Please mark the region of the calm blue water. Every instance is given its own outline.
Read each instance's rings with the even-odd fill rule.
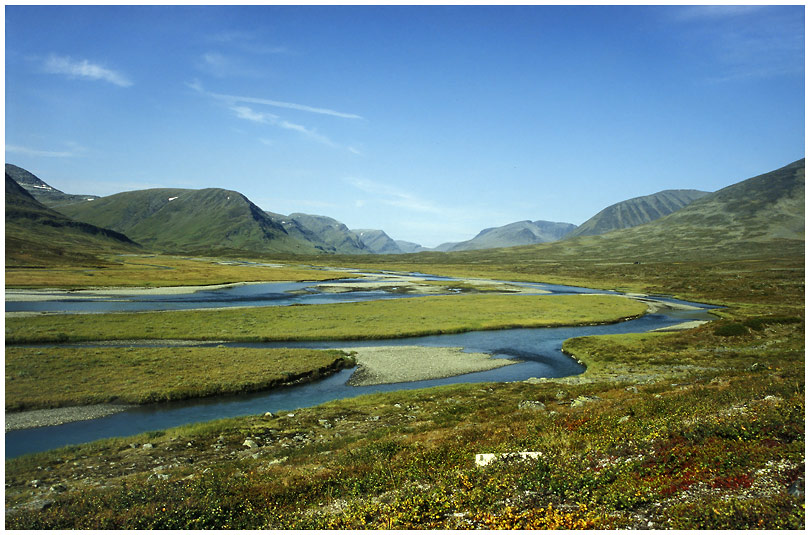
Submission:
[[[562,377],[581,373],[583,368],[560,351],[563,341],[571,337],[602,334],[643,332],[696,319],[712,319],[706,311],[714,306],[694,311],[670,311],[666,314],[651,314],[635,320],[610,325],[560,328],[516,329],[372,341],[243,344],[242,342],[223,345],[236,347],[288,347],[333,348],[368,346],[414,345],[436,347],[462,347],[466,351],[492,354],[496,358],[511,358],[522,362],[493,370],[434,380],[362,387],[347,386],[346,382],[354,370],[346,370],[318,382],[269,392],[140,406],[108,417],[41,428],[6,432],[6,458],[72,444],[77,444],[108,437],[129,435],[191,423],[229,417],[291,410],[317,405],[327,401],[352,397],[375,392],[422,388],[463,382],[520,381],[532,377]],[[280,305],[284,300],[265,297],[282,293],[277,283],[269,290],[255,287],[264,285],[251,285],[229,288],[227,294],[234,299],[245,298],[240,307],[249,302]],[[590,289],[538,284],[530,286],[555,293],[596,293]],[[185,300],[168,301],[191,307],[209,297],[198,293]],[[403,297],[382,292],[362,292],[360,299]],[[326,302],[338,302],[347,296],[343,294],[319,294]],[[167,301],[151,298],[140,303],[161,306]],[[212,290],[217,306],[223,306],[222,293]],[[200,346],[219,344],[201,342]],[[296,283],[292,289],[304,288]]]

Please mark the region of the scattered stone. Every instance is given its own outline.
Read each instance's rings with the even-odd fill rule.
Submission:
[[[41,480],[35,479],[31,481],[30,480],[30,485],[35,488],[38,488],[40,481]]]
[[[527,400],[523,400],[519,402],[518,407],[519,409],[540,410],[546,411],[546,405],[539,401]]]
[[[558,401],[562,401],[564,399],[568,396],[567,392],[563,390],[559,390],[555,395],[555,397]]]
[[[25,508],[34,511],[42,511],[52,506],[54,502],[51,500],[45,499],[40,500],[36,500],[27,504]]]
[[[67,491],[67,487],[63,484],[59,483],[50,487],[50,491],[60,493],[62,492],[66,492]]]
[[[275,414],[269,411],[265,412],[264,416],[268,418],[275,418],[276,416]]]
[[[805,486],[804,477],[800,477],[790,485],[787,492],[792,496],[799,498],[804,498],[804,488]]]
[[[580,407],[592,402],[599,401],[602,399],[596,396],[587,396],[581,395],[583,396],[579,396],[571,402],[571,407]]]
[[[756,371],[764,369],[765,367],[763,364],[756,362],[749,367],[749,371]]]
[[[146,443],[141,446],[141,448],[145,450],[154,448],[154,445],[151,443]]]
[[[372,416],[367,418],[367,421],[378,421],[380,420],[380,416]]]
[[[618,420],[617,423],[624,423],[628,421],[629,421],[630,417],[631,416],[625,415]]]
[[[296,416],[295,413],[289,413],[288,412],[287,417],[292,418],[294,418]]]
[[[639,393],[639,391],[637,387],[635,386],[629,386],[624,389],[627,391],[633,393]]]
[[[140,446],[136,443],[130,443],[129,446],[130,448],[135,449],[139,447]],[[78,463],[73,463],[76,464]]]
[[[323,419],[319,419],[318,421],[319,425],[320,425],[326,429],[332,428],[332,424],[328,422],[328,420]]]
[[[243,443],[242,445],[247,447],[251,449],[258,448],[258,444],[253,440],[249,439],[246,439]]]
[[[540,452],[510,452],[512,453],[491,454],[493,453],[483,454],[476,454],[475,462],[479,466],[485,466],[497,460],[511,460],[515,459],[518,460],[535,459],[544,455]]]

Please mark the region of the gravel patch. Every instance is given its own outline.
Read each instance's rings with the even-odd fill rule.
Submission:
[[[5,413],[5,431],[58,425],[70,422],[99,418],[127,410],[132,405],[114,404],[99,404],[95,405],[68,407],[52,409],[41,409],[19,412]]]
[[[496,359],[485,353],[466,353],[459,348],[408,346],[387,346],[383,347],[370,347],[342,348],[356,353],[357,369],[347,383],[353,386],[363,386],[404,382],[442,378],[488,370],[512,364],[518,362],[506,359]]]

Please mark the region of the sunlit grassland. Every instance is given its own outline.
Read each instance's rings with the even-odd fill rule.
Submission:
[[[269,307],[117,314],[54,315],[6,319],[6,344],[68,342],[95,340],[162,339],[256,341],[329,340],[376,339],[522,327],[542,327],[607,323],[642,315],[646,310],[646,305],[626,297],[607,295],[559,295],[541,296],[507,295],[458,295],[409,298],[379,301],[286,307]]]
[[[179,529],[386,529],[390,528],[803,529],[803,499],[786,491],[804,472],[804,374],[802,362],[803,325],[795,323],[772,323],[736,336],[720,336],[709,328],[671,334],[589,338],[585,359],[615,352],[621,361],[645,363],[645,356],[678,361],[690,351],[704,351],[713,368],[695,369],[675,382],[668,378],[647,382],[469,384],[371,395],[295,411],[295,418],[248,417],[204,423],[32,455],[6,462],[8,528]],[[70,481],[71,490],[54,498],[54,504],[42,511],[13,510],[29,493],[26,484],[34,478],[47,485],[60,480]],[[530,462],[500,462],[481,468],[474,464],[475,454],[537,450],[543,456]],[[112,466],[102,489],[73,476],[87,477],[100,458]],[[166,462],[193,456],[196,462],[160,469],[163,479],[153,477],[155,456]],[[132,442],[153,444],[149,451],[127,447]],[[260,446],[250,450],[241,444],[249,437]],[[523,401],[541,402],[545,408],[521,406]],[[757,355],[756,348],[767,344],[767,352]],[[219,443],[227,454],[215,454]]]
[[[637,262],[631,257],[592,258],[593,254],[576,254],[577,248],[571,248],[571,255],[565,254],[566,249],[561,241],[556,248],[520,247],[490,251],[473,251],[451,254],[426,253],[355,258],[351,265],[365,269],[417,271],[440,275],[561,284],[619,291],[671,295],[688,300],[721,304],[743,303],[804,308],[804,249],[794,252],[794,243],[771,255],[740,259],[722,255],[709,259],[663,261],[652,258]],[[321,260],[324,265],[339,266],[341,261],[348,262],[348,257]]]
[[[111,255],[106,257],[107,265],[96,267],[82,267],[64,266],[48,268],[5,268],[5,284],[7,288],[61,288],[118,287],[158,287],[207,285],[243,282],[305,281],[328,280],[349,276],[344,272],[322,270],[284,262],[269,266],[245,264],[214,258],[197,258],[147,254],[141,255]]]
[[[8,411],[114,402],[139,404],[256,391],[300,381],[313,380],[353,364],[353,359],[345,357],[343,352],[332,350],[169,347],[165,348],[128,347],[124,348],[8,347],[5,354],[5,406]]]

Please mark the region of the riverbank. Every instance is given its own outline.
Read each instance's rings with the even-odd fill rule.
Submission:
[[[261,282],[241,282],[221,284],[186,286],[138,287],[105,287],[78,289],[73,290],[54,288],[30,289],[6,289],[4,299],[8,302],[32,302],[71,299],[89,300],[94,299],[104,299],[117,296],[180,295],[203,291],[209,291],[237,287],[252,284],[265,284]]]
[[[405,382],[444,378],[469,373],[490,370],[518,362],[506,359],[496,359],[485,353],[466,353],[460,348],[409,346],[386,346],[384,347],[367,347],[345,348],[346,351],[351,351],[357,362],[357,369],[348,381],[350,386],[364,386]]]
[[[145,404],[255,392],[305,383],[319,379],[355,365],[355,361],[340,350],[270,348],[189,347],[174,345],[168,347],[7,347],[5,357],[6,382],[5,399],[6,414],[42,409],[87,407],[102,404]],[[57,420],[71,413],[40,413],[58,415]],[[73,414],[82,415],[82,409],[77,408]]]
[[[50,409],[40,409],[18,412],[5,412],[5,431],[9,431],[59,425],[72,422],[88,420],[104,417],[124,411],[134,406],[122,404],[96,404],[94,405],[66,407]]]

